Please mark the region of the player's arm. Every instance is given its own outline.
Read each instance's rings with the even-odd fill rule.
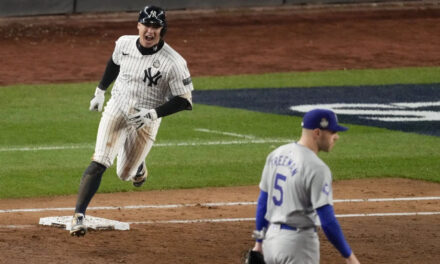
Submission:
[[[173,97],[163,104],[153,109],[135,109],[138,113],[131,114],[128,121],[138,129],[142,127],[148,123],[157,119],[163,117],[185,110],[192,110],[192,96],[193,84],[187,68],[186,61],[183,59],[178,59],[173,65],[171,71],[176,74],[170,74],[169,79],[167,80],[171,94],[175,96]]]
[[[333,206],[329,204],[323,206],[316,209],[316,210],[321,222],[321,226],[327,238],[340,253],[346,259],[347,263],[359,263],[353,253],[344,236],[340,226],[335,216]]]
[[[118,65],[114,62],[112,57],[110,57],[103,75],[100,82],[98,86],[98,88],[105,91],[110,85],[117,77],[119,73],[120,69],[120,65]]]
[[[256,219],[256,229],[254,232],[254,237],[256,238],[256,242],[254,247],[253,250],[256,251],[262,252],[262,242],[264,235],[264,229],[267,229],[268,223],[268,222],[265,218],[267,207],[268,193],[262,190],[260,190],[260,192],[259,197],[257,202]]]
[[[157,118],[164,117],[175,113],[184,110],[192,110],[192,97],[191,92],[186,93],[186,94],[173,97],[168,101],[162,105],[154,109],[155,110],[157,114]]]
[[[111,57],[108,62],[105,70],[101,80],[96,89],[95,92],[94,96],[90,103],[90,110],[101,111],[103,107],[105,98],[104,94],[107,89],[110,85],[117,77],[119,73],[120,67],[119,65],[115,64],[112,58],[113,57]]]
[[[154,109],[150,110],[154,121],[154,117],[160,118],[185,110],[192,110],[192,94],[193,86],[191,78],[187,66],[186,62],[183,58],[177,60],[172,66],[170,72],[174,72],[174,74],[170,74],[167,81],[169,85],[170,92],[174,97],[170,98],[168,101]]]
[[[146,114],[147,118],[152,120],[153,121],[159,118],[167,116],[184,110],[192,110],[192,108],[191,91],[186,94],[172,97],[170,100],[158,107],[154,109],[147,110],[147,109],[140,110],[140,114],[142,115],[141,112],[146,110]]]
[[[129,116],[129,123],[133,124],[138,129],[145,125],[149,122],[157,120],[159,118],[163,117],[185,110],[192,110],[192,105],[191,92],[187,92],[186,94],[181,95],[172,97],[170,100],[165,103],[154,109],[150,109],[140,108],[142,109],[134,108],[138,112]]]

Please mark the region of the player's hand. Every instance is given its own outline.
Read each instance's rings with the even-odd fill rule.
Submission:
[[[105,99],[105,90],[101,90],[101,89],[97,87],[93,98],[90,102],[90,105],[89,110],[92,111],[97,111],[101,112],[102,111]]]
[[[254,248],[248,251],[245,257],[245,264],[260,264],[265,263],[263,254],[262,253],[262,249],[261,251],[257,250],[255,250],[255,246]]]
[[[128,123],[136,127],[136,129],[142,128],[144,126],[158,119],[157,113],[155,109],[147,109],[143,108],[137,109],[139,108],[135,108],[133,109],[137,112],[128,116]]]
[[[357,258],[354,254],[353,252],[349,257],[349,258],[346,259],[346,263],[349,264],[360,264],[359,260]]]
[[[262,247],[262,243],[260,242],[255,242],[254,249],[253,247],[252,251],[256,251],[261,253],[263,252]]]

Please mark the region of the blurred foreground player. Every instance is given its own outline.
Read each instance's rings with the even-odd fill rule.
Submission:
[[[349,264],[355,264],[359,262],[346,241],[333,211],[332,175],[329,168],[317,155],[319,151],[330,152],[339,138],[338,132],[347,131],[346,127],[340,126],[334,112],[324,109],[316,109],[308,112],[304,115],[302,125],[302,134],[299,141],[281,146],[268,155],[259,186],[260,192],[257,205],[255,238],[257,239],[253,250],[262,253],[267,264],[319,264],[320,260],[319,245],[319,239],[316,227],[321,226],[326,236]]]

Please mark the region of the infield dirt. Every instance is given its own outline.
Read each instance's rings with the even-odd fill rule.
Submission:
[[[165,40],[187,59],[192,76],[250,74],[274,72],[403,67],[416,66],[440,66],[440,8],[423,6],[343,8],[311,8],[251,9],[239,11],[168,12],[169,28]],[[33,213],[0,213],[0,263],[242,263],[242,255],[253,243],[250,235],[254,225],[251,221],[222,223],[154,224],[132,225],[131,231],[116,231],[92,232],[83,238],[71,238],[66,230],[37,226],[39,217],[60,215],[60,211]],[[136,34],[136,13],[109,15],[85,15],[0,19],[0,74],[0,85],[18,84],[98,81],[113,50],[114,42],[120,35]],[[340,218],[340,223],[349,242],[362,263],[437,263],[440,256],[440,215],[379,216]],[[258,186],[104,194],[98,194],[90,206],[108,205],[117,206],[127,205],[255,201],[258,194]],[[334,184],[335,199],[440,196],[440,184],[392,178],[361,180],[339,181]],[[88,211],[90,215],[125,221],[253,217],[255,206],[197,206],[183,209],[155,209],[104,211]],[[427,201],[340,203],[335,204],[336,214],[415,212],[438,211],[440,200]],[[76,196],[47,198],[0,200],[0,209],[55,207],[74,207]],[[322,263],[343,263],[342,259],[320,232]],[[72,214],[68,211],[61,214]]]

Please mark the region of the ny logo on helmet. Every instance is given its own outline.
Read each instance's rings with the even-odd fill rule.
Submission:
[[[148,18],[154,18],[159,19],[159,15],[160,17],[163,13],[163,11],[161,11],[158,15],[156,10],[150,10],[149,14],[148,11],[148,7],[149,9],[148,5],[146,8],[145,6],[144,12]]]
[[[157,18],[156,13],[156,11],[152,10],[149,15],[147,12],[147,16],[150,18],[153,18],[151,17],[156,18]]]
[[[146,82],[147,78],[148,80],[148,86],[151,87],[154,85],[157,85],[158,81],[162,76],[159,70],[155,75],[153,75],[151,69],[152,71],[151,67],[145,70],[144,71],[145,76],[144,77],[143,82]]]

